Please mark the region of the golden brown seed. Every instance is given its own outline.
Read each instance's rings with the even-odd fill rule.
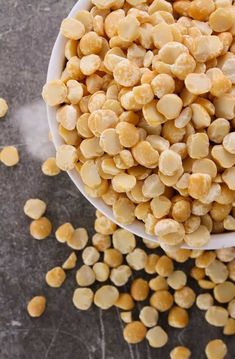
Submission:
[[[158,276],[154,278],[149,281],[149,286],[153,291],[166,290],[168,289],[168,286],[166,278],[159,276]]]
[[[173,327],[176,328],[185,328],[188,324],[189,320],[188,313],[185,309],[175,306],[172,309],[171,307],[168,317],[168,324]]]
[[[235,333],[235,320],[231,318],[229,318],[225,326],[224,325],[223,334],[226,335],[234,335]]]
[[[179,347],[175,347],[170,353],[170,358],[173,359],[189,359],[191,356],[191,352],[188,348],[181,346],[177,346]]]
[[[132,282],[130,291],[132,296],[134,300],[139,301],[143,301],[147,298],[149,293],[149,289],[148,282],[141,278],[137,278]]]
[[[121,253],[117,249],[109,248],[104,251],[104,262],[110,266],[108,267],[115,268],[121,265],[123,261],[123,257]]]
[[[126,325],[123,332],[124,339],[129,343],[131,344],[135,344],[140,342],[143,340],[144,340],[147,330],[143,323],[142,323],[139,321],[134,321]]]
[[[42,240],[50,236],[52,229],[52,225],[50,221],[46,217],[42,217],[40,218],[35,220],[31,222],[30,227],[30,233],[32,237],[38,240]]]
[[[29,315],[32,317],[40,317],[44,312],[46,308],[46,298],[43,296],[34,296],[29,302],[27,306],[27,310]]]
[[[70,241],[72,234],[73,236],[74,230],[73,226],[69,223],[67,222],[58,227],[58,228],[55,233],[56,239],[60,242],[62,243]]]
[[[151,306],[152,306],[161,312],[164,312],[169,310],[172,306],[174,301],[173,297],[169,291],[165,290],[160,290],[156,292],[150,297],[150,302]]]
[[[115,306],[123,310],[132,310],[134,308],[135,304],[130,294],[128,293],[121,293],[119,296],[118,300],[115,302]]]
[[[211,340],[207,345],[205,349],[205,352],[208,359],[224,359],[228,352],[226,344],[221,340],[219,339],[214,339],[216,340]]]
[[[156,267],[156,271],[160,276],[165,277],[169,277],[173,272],[174,268],[174,264],[172,260],[168,256],[164,255],[162,256],[161,256],[157,262]]]
[[[66,275],[64,271],[61,267],[54,267],[54,268],[47,272],[45,279],[47,284],[51,287],[56,288],[61,287],[66,278]]]

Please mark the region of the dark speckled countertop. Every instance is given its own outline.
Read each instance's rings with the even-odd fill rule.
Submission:
[[[66,259],[71,250],[59,243],[52,237],[41,242],[30,238],[28,231],[29,220],[25,217],[22,210],[24,203],[29,197],[40,197],[48,202],[48,217],[52,219],[54,229],[63,222],[70,221],[76,226],[85,226],[91,234],[95,210],[78,192],[65,173],[53,178],[45,177],[40,170],[41,162],[54,152],[52,145],[48,143],[48,131],[44,105],[40,96],[41,89],[46,77],[47,66],[50,54],[61,20],[74,4],[74,0],[0,0],[0,96],[6,98],[10,106],[9,115],[0,123],[0,147],[14,144],[19,148],[21,163],[14,168],[10,168],[0,165],[0,359],[162,359],[169,359],[169,352],[175,345],[186,345],[193,351],[192,359],[205,359],[204,348],[209,339],[222,338],[221,329],[211,327],[205,322],[202,312],[195,308],[190,310],[190,324],[185,330],[169,329],[169,344],[161,350],[152,349],[144,342],[136,346],[128,346],[122,339],[122,325],[117,310],[102,311],[94,307],[87,312],[80,312],[73,307],[71,299],[75,285],[75,270],[71,271],[63,287],[57,290],[47,287],[44,281],[45,273],[54,266],[59,265]],[[46,313],[38,320],[29,319],[25,309],[26,303],[31,297],[41,293],[47,296],[48,302]],[[224,338],[229,348],[227,359],[235,359],[235,338]],[[162,315],[160,322],[167,329],[166,316]],[[184,268],[189,269],[191,264],[187,263]]]

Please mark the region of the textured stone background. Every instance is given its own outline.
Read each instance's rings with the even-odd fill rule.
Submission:
[[[189,311],[191,319],[189,327],[184,330],[169,329],[169,344],[162,350],[150,349],[146,342],[133,346],[128,346],[122,339],[122,324],[119,319],[118,311],[114,309],[104,312],[94,307],[86,313],[77,311],[70,302],[75,285],[74,271],[70,272],[64,286],[60,289],[48,288],[44,282],[45,273],[54,266],[62,263],[70,252],[66,246],[58,243],[53,237],[41,242],[31,239],[28,233],[29,220],[23,215],[22,208],[25,200],[31,197],[40,197],[48,202],[48,217],[52,219],[54,228],[65,221],[70,221],[76,226],[85,226],[92,233],[94,210],[79,193],[66,175],[62,174],[53,179],[43,176],[40,170],[41,162],[54,150],[47,140],[48,132],[44,105],[40,97],[41,89],[46,77],[46,71],[51,49],[61,20],[72,6],[75,0],[0,0],[0,96],[8,100],[10,107],[9,115],[0,123],[0,146],[15,144],[19,149],[21,161],[15,168],[7,168],[0,164],[0,359],[7,359],[130,359],[169,359],[169,352],[175,345],[188,345],[193,352],[192,359],[205,359],[204,348],[209,339],[222,337],[221,330],[208,326],[203,317],[203,313],[195,308]],[[28,317],[25,310],[26,303],[33,295],[44,293],[48,299],[48,306],[45,315],[36,321]],[[230,351],[228,359],[235,358],[235,338],[225,338]],[[160,324],[167,328],[165,314],[160,319]]]

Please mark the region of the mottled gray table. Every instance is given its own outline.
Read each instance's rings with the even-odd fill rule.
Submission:
[[[205,359],[204,348],[209,339],[222,337],[220,329],[209,327],[206,323],[201,312],[195,308],[190,311],[190,326],[184,330],[169,329],[169,344],[162,350],[150,349],[146,342],[133,346],[128,346],[122,339],[122,324],[116,309],[103,312],[94,307],[87,312],[80,312],[73,307],[71,299],[75,286],[74,271],[69,272],[67,281],[59,290],[48,288],[44,281],[45,273],[55,265],[60,265],[66,258],[70,251],[52,237],[42,242],[31,239],[28,232],[29,221],[24,215],[22,209],[25,200],[31,197],[38,197],[48,201],[48,215],[52,220],[55,229],[61,222],[70,221],[76,226],[86,226],[91,234],[95,210],[91,206],[79,193],[66,175],[62,174],[55,178],[47,178],[40,171],[41,162],[54,150],[48,142],[48,131],[46,121],[45,109],[40,97],[41,88],[45,80],[47,67],[51,49],[61,20],[72,6],[75,0],[0,0],[0,96],[8,100],[10,107],[9,115],[0,123],[0,146],[15,144],[19,149],[21,161],[15,168],[7,168],[0,164],[0,359],[154,359],[169,359],[169,351],[176,345],[188,345],[193,353],[193,359]],[[48,306],[45,315],[36,321],[27,316],[25,309],[27,300],[40,293],[45,294],[48,299]],[[230,351],[228,359],[235,358],[235,338],[225,338]],[[167,329],[166,316],[162,315],[160,322]],[[190,268],[189,262],[185,267]]]

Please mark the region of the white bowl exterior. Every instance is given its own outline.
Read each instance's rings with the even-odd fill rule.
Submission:
[[[153,241],[158,241],[156,236],[153,236],[145,233],[144,226],[142,223],[136,220],[132,225],[124,225],[117,222],[113,215],[112,208],[105,204],[103,200],[89,197],[85,191],[83,183],[77,171],[73,170],[68,172],[69,176],[79,190],[89,202],[111,220],[119,225],[119,226],[124,228],[138,236]],[[60,78],[62,72],[64,68],[65,59],[64,55],[65,45],[67,40],[61,35],[59,34],[54,45],[51,56],[48,69],[47,81],[49,81]],[[229,232],[220,234],[212,235],[208,244],[200,249],[215,249],[235,246],[235,232]],[[61,145],[63,141],[58,132],[58,123],[56,120],[56,108],[47,106],[47,113],[49,125],[52,136],[53,142],[56,148]],[[78,10],[89,10],[91,6],[91,0],[79,0],[72,9],[68,17],[73,17]],[[182,245],[183,248],[193,248],[186,245]]]

